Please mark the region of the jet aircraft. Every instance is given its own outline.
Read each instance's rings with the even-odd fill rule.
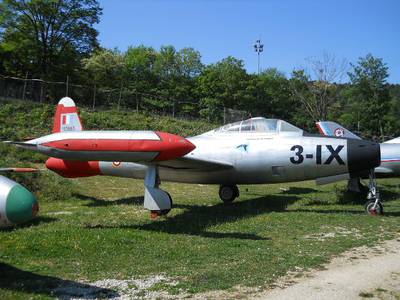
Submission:
[[[14,181],[4,176],[0,176],[0,228],[5,228],[32,220],[38,212],[39,206],[37,199],[31,192],[21,185]],[[19,172],[34,172],[38,170],[31,168],[0,168],[0,173]]]
[[[378,143],[361,140],[313,136],[285,121],[277,119],[254,118],[226,125],[194,137],[185,138],[172,134],[154,131],[84,131],[74,101],[66,96],[58,103],[52,134],[24,142],[9,142],[50,156],[46,163],[46,167],[62,176],[70,178],[99,175],[105,175],[144,179],[144,207],[151,211],[151,217],[168,214],[172,206],[172,197],[158,186],[163,181],[204,184],[220,184],[219,197],[226,203],[232,202],[239,194],[238,184],[258,184],[301,181],[319,178],[327,178],[349,173],[354,175],[371,170],[380,164],[380,149]]]

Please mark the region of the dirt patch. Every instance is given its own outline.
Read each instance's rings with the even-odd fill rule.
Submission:
[[[296,277],[295,271],[282,278],[276,283],[276,287],[252,298],[257,299],[360,299],[364,298],[383,299],[399,299],[400,295],[400,239],[388,241],[371,248],[365,247],[356,248],[346,252],[334,259],[321,270],[316,270],[306,273],[301,277]]]

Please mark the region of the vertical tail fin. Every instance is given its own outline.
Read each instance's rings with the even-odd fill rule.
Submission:
[[[320,133],[325,136],[330,136],[348,138],[357,139],[361,139],[361,138],[342,126],[341,125],[331,121],[323,121],[321,122],[317,122],[316,125]]]
[[[68,131],[82,131],[83,127],[77,111],[77,107],[72,99],[68,97],[64,97],[58,103],[54,120],[53,133],[63,132]]]

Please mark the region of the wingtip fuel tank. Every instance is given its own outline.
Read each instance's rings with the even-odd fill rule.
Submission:
[[[24,223],[33,219],[37,214],[39,209],[39,205],[37,200],[35,196],[28,190],[24,187],[16,182],[3,176],[0,176],[0,228],[10,227],[17,224]]]

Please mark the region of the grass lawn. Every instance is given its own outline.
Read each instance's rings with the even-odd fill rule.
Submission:
[[[400,179],[378,180],[384,201],[385,215],[381,217],[372,217],[365,214],[363,204],[346,203],[347,196],[343,192],[345,184],[322,186],[317,186],[312,182],[250,186],[240,186],[241,197],[230,205],[223,205],[219,199],[217,186],[163,183],[162,187],[172,195],[175,207],[169,215],[154,221],[149,219],[149,212],[143,208],[143,181],[105,177],[92,177],[74,181],[72,198],[66,201],[54,199],[41,201],[40,217],[32,223],[10,230],[0,231],[0,299],[15,298],[51,298],[61,295],[56,288],[73,284],[83,288],[92,282],[107,279],[122,279],[145,278],[161,274],[173,280],[174,284],[156,284],[151,289],[164,290],[172,294],[203,292],[216,289],[230,289],[236,286],[266,287],[290,270],[300,270],[319,266],[335,255],[355,246],[372,245],[380,240],[394,238],[400,232]],[[119,291],[105,290],[103,295],[117,295]]]

